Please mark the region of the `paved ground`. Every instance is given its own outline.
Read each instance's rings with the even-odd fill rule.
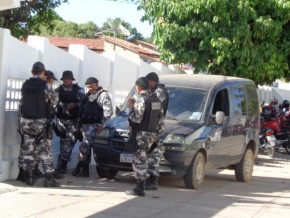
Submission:
[[[253,217],[257,218],[262,217],[290,217],[290,156],[283,154],[278,154],[272,159],[262,155],[257,159],[252,182],[248,183],[244,183],[236,182],[232,170],[213,170],[208,172],[202,188],[198,190],[189,190],[184,188],[182,179],[163,177],[160,182],[160,189],[156,192],[147,192],[145,197],[137,197],[127,196],[124,192],[130,189],[134,186],[134,180],[129,173],[120,173],[114,181],[103,180],[99,178],[91,167],[92,176],[88,179],[67,176],[65,180],[61,180],[62,187],[57,189],[52,189],[42,188],[43,181],[38,181],[35,187],[31,188],[23,185],[15,181],[8,181],[4,183],[0,183],[0,217],[70,217],[68,218],[81,217],[116,218],[146,217],[171,218],[236,217]]]

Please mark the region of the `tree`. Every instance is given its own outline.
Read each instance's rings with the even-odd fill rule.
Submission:
[[[144,40],[144,38],[142,34],[138,32],[136,28],[132,27],[128,22],[124,21],[120,18],[115,18],[114,20],[108,19],[108,21],[104,22],[102,28],[104,36],[105,35],[113,36],[117,38],[123,39],[132,42],[136,42],[136,40]],[[120,28],[120,26],[122,26],[126,28],[130,33],[131,34],[127,36],[121,33]]]
[[[54,18],[55,14],[52,9],[56,8],[62,3],[67,2],[67,0],[25,0],[21,2],[21,7],[14,9],[10,10],[6,10],[0,13],[2,14],[2,27],[5,28],[10,29],[12,35],[16,37],[27,37],[31,32],[33,28],[37,29],[40,24],[44,25],[51,29],[53,28],[53,23],[51,22]]]
[[[94,22],[90,21],[88,22],[83,24],[79,24],[79,32],[78,36],[82,38],[95,38],[95,35],[98,29],[97,25]]]
[[[153,37],[154,41],[162,53],[162,58],[166,61],[172,63],[191,63],[198,72],[206,72],[210,73],[243,77],[252,79],[259,84],[269,84],[278,78],[286,78],[290,71],[290,4],[289,0],[211,0],[204,1],[198,0],[145,0],[141,2],[139,9],[145,9],[145,14],[142,20],[147,20],[154,25]]]

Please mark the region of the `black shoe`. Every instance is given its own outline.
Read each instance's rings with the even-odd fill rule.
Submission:
[[[145,195],[145,189],[144,185],[145,185],[144,181],[138,180],[137,183],[136,187],[132,190],[128,191],[126,191],[126,194],[131,195],[144,197]]]
[[[54,178],[57,179],[64,179],[64,175],[61,174],[56,171],[54,173]]]
[[[89,177],[89,163],[83,163],[82,165],[82,169],[78,175],[80,177]]]
[[[72,175],[75,176],[79,176],[79,174],[83,167],[83,162],[81,161],[80,160],[77,164],[76,168],[73,170]]]
[[[34,184],[33,170],[32,169],[28,169],[25,173],[29,176],[27,176],[26,184],[30,186],[33,186]]]
[[[59,187],[60,185],[59,183],[55,181],[54,174],[54,172],[50,173],[46,173],[46,179],[45,177],[44,187]]]
[[[38,164],[37,164],[33,170],[33,174],[35,178],[36,176],[36,180],[38,178],[44,178],[45,176],[44,175],[40,170]]]
[[[151,191],[156,190],[158,189],[158,176],[153,175],[149,175],[151,176],[146,180],[145,185],[145,190],[153,190]]]
[[[60,159],[60,167],[58,171],[60,174],[66,174],[67,172],[67,164],[68,162],[64,160]]]
[[[26,182],[28,178],[28,176],[27,172],[24,171],[22,167],[19,167],[19,173],[16,180],[22,182]]]

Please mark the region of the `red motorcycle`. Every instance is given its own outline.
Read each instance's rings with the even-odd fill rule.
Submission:
[[[287,100],[283,101],[282,105],[278,108],[278,101],[275,99],[271,101],[269,105],[263,105],[262,108],[261,119],[262,117],[261,125],[261,129],[271,129],[274,131],[274,135],[276,139],[276,146],[280,146],[284,147],[287,153],[290,154],[290,119],[289,102]],[[288,106],[287,108],[287,104],[283,104],[286,102],[287,103],[288,102]]]

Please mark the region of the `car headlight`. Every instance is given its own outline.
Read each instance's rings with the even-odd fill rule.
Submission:
[[[165,144],[184,144],[185,140],[183,136],[179,135],[178,135],[171,134],[167,135],[163,142]]]
[[[108,138],[110,133],[110,129],[106,128],[104,130],[99,133],[96,134],[96,137],[99,138]]]

